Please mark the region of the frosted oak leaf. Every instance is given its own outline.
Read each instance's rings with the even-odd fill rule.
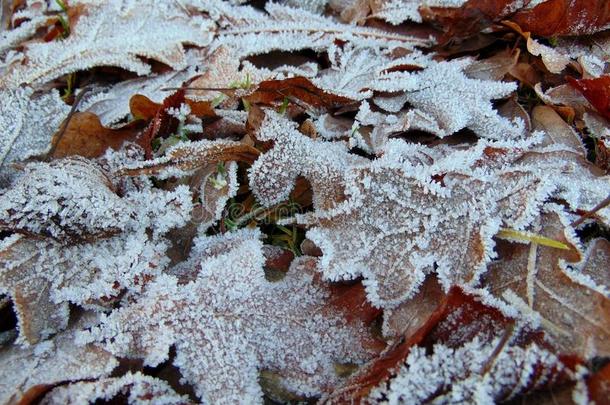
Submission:
[[[410,103],[414,108],[410,122],[412,128],[428,131],[440,137],[448,136],[464,128],[469,128],[479,136],[485,138],[499,140],[517,139],[525,135],[525,125],[521,120],[512,121],[500,116],[492,105],[491,100],[504,98],[516,90],[516,85],[512,83],[474,79],[469,78],[463,71],[474,61],[467,59],[431,63],[423,70],[415,73],[403,72],[390,72],[377,79],[372,86],[374,90],[389,92],[404,92],[404,101]]]
[[[501,400],[509,400],[524,391],[531,390],[552,382],[563,368],[563,364],[554,354],[533,343],[524,348],[516,346],[509,345],[496,356],[490,368],[486,370],[486,365],[500,341],[500,337],[488,343],[477,338],[455,349],[442,344],[435,344],[430,355],[426,348],[414,347],[407,358],[404,366],[399,369],[396,377],[386,385],[372,391],[368,400],[372,402],[383,401],[389,404],[423,404],[432,400],[436,403],[495,403]]]
[[[329,291],[313,280],[313,275],[297,262],[282,281],[274,283],[266,281],[263,269],[264,258],[258,231],[244,230],[238,232],[198,239],[191,257],[198,258],[199,274],[195,281],[181,285],[171,276],[159,277],[137,302],[115,311],[102,321],[101,325],[82,335],[80,340],[85,342],[98,341],[105,348],[116,355],[144,359],[145,365],[154,366],[168,359],[169,346],[176,345],[176,358],[174,362],[186,380],[192,384],[202,401],[212,403],[261,402],[262,392],[257,381],[259,370],[266,369],[283,374],[286,387],[301,394],[314,395],[333,386],[338,381],[333,369],[333,361],[360,362],[371,355],[361,344],[365,340],[362,326],[347,324],[340,316],[325,312]]]
[[[286,198],[298,175],[303,175],[312,183],[315,213],[296,216],[298,222],[313,226],[307,236],[323,250],[320,268],[325,277],[331,280],[352,279],[363,275],[369,298],[376,306],[395,306],[416,292],[426,273],[430,272],[436,263],[444,287],[457,283],[475,282],[493,254],[493,237],[502,222],[518,228],[531,221],[535,209],[552,189],[536,176],[524,170],[514,171],[504,168],[507,162],[520,156],[519,149],[495,159],[488,159],[494,152],[485,142],[467,151],[430,150],[395,140],[388,143],[383,156],[373,162],[350,154],[343,144],[312,140],[299,133],[290,121],[272,112],[268,112],[257,135],[262,140],[275,140],[274,148],[262,155],[253,165],[250,174],[251,189],[264,205],[271,205]]]

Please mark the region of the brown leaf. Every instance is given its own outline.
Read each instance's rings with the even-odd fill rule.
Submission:
[[[525,8],[519,11],[509,19],[521,27],[524,31],[528,31],[535,35],[546,37],[591,34],[604,29],[610,21],[610,3],[606,0],[547,0],[530,9]]]
[[[610,299],[583,281],[582,275],[577,275],[577,271],[567,272],[561,262],[574,266],[581,260],[582,254],[576,247],[564,219],[555,210],[542,215],[539,227],[532,230],[537,234],[556,240],[570,246],[570,250],[562,250],[533,243],[529,245],[498,240],[497,247],[500,259],[490,264],[484,283],[495,296],[503,297],[522,311],[537,312],[542,318],[541,325],[553,340],[554,344],[564,353],[572,353],[586,358],[596,354],[602,356],[610,354]],[[607,255],[605,260],[598,260],[587,263],[581,273],[591,272],[596,273],[605,272],[608,260]]]
[[[164,170],[173,168],[184,171],[196,170],[204,166],[220,162],[235,161],[243,161],[248,163],[252,163],[260,153],[256,148],[239,142],[218,140],[219,141],[211,141],[203,140],[196,142],[181,144],[171,149],[166,156],[159,158],[139,163],[132,167],[126,167],[119,171],[119,175],[135,176],[143,174],[150,175],[158,174]]]
[[[425,324],[410,336],[405,336],[376,359],[366,365],[346,382],[341,389],[336,391],[328,397],[323,398],[323,403],[335,404],[346,403],[359,403],[366,402],[366,398],[372,390],[390,380],[404,363],[411,350],[415,346],[431,348],[436,344],[443,344],[453,348],[458,348],[476,337],[490,340],[511,330],[513,321],[498,310],[481,303],[476,297],[467,294],[458,287],[453,287],[435,309]],[[527,332],[519,332],[518,342],[520,347],[533,342],[540,344],[542,336],[540,333]],[[538,382],[534,376],[530,382],[521,388],[524,392],[532,385]]]
[[[581,140],[577,133],[557,114],[553,108],[546,106],[536,106],[532,112],[533,130],[543,130],[546,135],[542,145],[558,144],[566,146],[585,157],[585,150]]]
[[[95,158],[103,155],[108,148],[118,150],[124,142],[133,141],[137,140],[139,130],[136,126],[132,125],[118,129],[111,129],[105,128],[95,114],[88,112],[76,112],[70,119],[65,131],[56,133],[52,141],[56,146],[52,154],[52,158],[61,158],[69,156],[78,155],[89,158]]]
[[[254,93],[246,97],[246,100],[252,104],[262,104],[269,105],[278,102],[282,102],[285,98],[296,103],[301,102],[313,108],[327,110],[346,106],[354,103],[354,100],[327,92],[315,86],[310,80],[303,77],[295,77],[282,80],[270,80],[261,82]]]

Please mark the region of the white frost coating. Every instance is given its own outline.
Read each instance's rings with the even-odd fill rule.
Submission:
[[[25,87],[12,90],[0,90],[0,147],[0,185],[6,186],[15,175],[15,169],[10,165],[33,156],[45,153],[50,147],[50,140],[71,108],[61,100],[58,92],[54,90],[40,96],[36,96],[31,88]]]
[[[446,289],[453,284],[475,284],[495,253],[493,238],[501,226],[514,229],[524,229],[538,217],[542,203],[552,195],[559,196],[577,208],[603,199],[608,177],[596,177],[578,154],[555,148],[536,149],[535,144],[540,141],[540,134],[534,134],[529,140],[498,142],[481,141],[474,147],[460,149],[441,147],[433,148],[409,145],[399,140],[390,140],[380,152],[381,157],[372,162],[349,154],[343,144],[309,139],[297,131],[294,123],[273,112],[268,112],[257,135],[260,140],[273,140],[275,146],[256,160],[249,173],[251,189],[263,205],[271,205],[286,199],[298,175],[303,175],[312,183],[315,212],[295,217],[297,222],[312,226],[306,235],[324,252],[320,265],[321,272],[329,280],[352,279],[363,276],[369,299],[376,306],[390,307],[398,304],[416,292],[425,275],[436,265],[440,280]],[[587,183],[576,180],[586,178]]]
[[[50,163],[35,163],[26,167],[26,176],[20,177],[15,186],[0,196],[0,216],[3,227],[29,234],[51,237],[46,239],[15,237],[5,240],[1,247],[0,290],[12,297],[16,309],[20,331],[19,343],[35,342],[65,327],[68,317],[67,302],[93,306],[99,299],[113,299],[123,291],[139,292],[146,281],[160,274],[169,261],[165,254],[168,244],[162,235],[171,229],[185,225],[192,211],[191,193],[186,186],[179,186],[173,192],[146,188],[128,190],[122,198],[115,194],[105,172],[96,163],[80,158],[68,158]]]
[[[422,22],[422,17],[419,12],[420,8],[430,7],[449,8],[458,8],[465,4],[466,0],[383,0],[374,2],[374,4],[371,16],[382,19],[394,25],[398,25],[406,21]]]
[[[432,397],[435,404],[443,404],[466,403],[482,405],[493,404],[500,400],[509,400],[515,395],[525,390],[534,389],[551,382],[553,377],[563,366],[556,356],[533,343],[525,348],[510,345],[504,348],[493,361],[489,370],[483,371],[500,339],[498,338],[486,343],[476,338],[460,347],[453,348],[440,344],[433,345],[433,354],[426,355],[426,348],[414,347],[396,376],[385,386],[378,387],[371,392],[369,398],[371,402],[387,404],[426,404]]]
[[[263,269],[264,259],[258,230],[243,230],[234,233],[198,238],[191,254],[199,264],[199,274],[196,281],[180,286],[174,277],[166,275],[158,278],[137,302],[115,311],[103,320],[101,325],[79,335],[79,342],[97,342],[115,355],[144,359],[146,365],[154,366],[166,360],[170,345],[176,346],[175,364],[203,402],[216,403],[261,403],[262,392],[257,381],[259,369],[279,371],[285,378],[286,387],[302,394],[313,395],[330,388],[338,381],[333,370],[333,361],[361,362],[370,356],[359,344],[365,332],[363,325],[349,326],[337,315],[323,311],[329,292],[324,286],[314,282],[309,257],[297,261],[282,281],[274,283],[266,281]]]
[[[303,49],[310,49],[324,51],[337,40],[356,43],[360,46],[365,46],[387,48],[394,48],[398,47],[411,49],[417,46],[424,46],[429,45],[430,41],[379,30],[373,28],[359,27],[340,23],[328,17],[322,16],[299,9],[283,6],[269,1],[265,7],[266,14],[248,6],[234,7],[221,3],[215,5],[220,27],[218,38],[210,45],[214,48],[224,45],[230,48],[240,57],[265,53],[276,50],[291,51]]]
[[[125,229],[132,215],[134,215],[133,208],[117,195],[112,188],[107,174],[95,163],[80,157],[76,157],[45,163],[32,163],[25,167],[23,176],[19,177],[11,188],[6,190],[0,197],[0,226],[59,239],[80,239],[101,234],[117,232]]]
[[[23,83],[43,83],[69,73],[98,66],[117,66],[141,75],[150,73],[150,66],[138,57],[153,58],[178,70],[186,68],[186,59],[183,44],[195,45],[203,47],[209,44],[212,38],[213,22],[199,15],[193,15],[178,2],[154,2],[150,3],[132,2],[125,4],[118,0],[100,2],[93,0],[80,0],[69,3],[71,7],[82,6],[84,10],[74,25],[68,38],[58,41],[26,44],[24,54],[28,61],[24,64],[14,64],[8,68],[7,73],[0,81],[3,86],[15,87]]]
[[[62,382],[98,378],[106,376],[118,365],[118,361],[108,353],[91,345],[81,347],[74,345],[74,329],[70,329],[56,336],[53,341],[47,341],[25,348],[14,345],[0,350],[0,400],[2,404],[19,403],[28,390],[38,385],[54,385]]]
[[[92,404],[98,401],[110,401],[119,395],[126,399],[127,403],[131,405],[185,405],[191,403],[188,397],[179,395],[163,380],[137,373],[129,372],[120,377],[105,378],[90,382],[77,382],[57,387],[44,396],[41,401],[41,405],[69,405]]]
[[[404,98],[422,115],[432,118],[436,125],[432,126],[425,120],[420,124],[417,119],[412,119],[411,126],[431,132],[440,137],[448,136],[464,128],[472,129],[479,137],[498,140],[516,139],[525,136],[525,124],[520,120],[511,121],[499,115],[492,105],[491,100],[504,98],[517,89],[515,83],[500,82],[467,78],[463,70],[473,62],[469,59],[446,62],[431,63],[423,70],[417,73],[399,72],[389,73],[381,77],[373,83],[373,90],[392,92],[404,92]]]

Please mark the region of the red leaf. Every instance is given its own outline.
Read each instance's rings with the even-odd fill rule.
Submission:
[[[529,9],[521,10],[510,19],[521,27],[523,31],[528,31],[535,35],[550,37],[558,36],[592,34],[603,29],[610,21],[610,3],[606,0],[549,0]]]
[[[396,372],[404,363],[413,346],[417,346],[430,348],[438,343],[457,348],[472,340],[476,336],[480,337],[488,334],[490,341],[493,337],[503,334],[512,327],[513,320],[505,316],[498,310],[482,303],[473,296],[466,294],[458,287],[453,287],[428,320],[419,330],[410,337],[406,336],[392,348],[386,351],[378,358],[364,367],[346,382],[343,389],[337,391],[325,402],[330,403],[362,403],[372,389],[379,386],[393,377]],[[522,332],[516,340],[521,347],[533,342],[541,346],[545,346],[542,332]],[[572,369],[581,361],[575,357],[559,356],[568,369]],[[536,377],[532,377],[532,381],[536,382]],[[542,369],[538,374],[542,375]]]
[[[595,79],[582,79],[578,80],[571,77],[567,78],[568,82],[582,93],[585,97],[598,111],[601,115],[610,120],[610,75],[606,75]]]

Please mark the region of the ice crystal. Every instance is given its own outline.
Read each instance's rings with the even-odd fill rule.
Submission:
[[[116,397],[125,398],[128,404],[132,405],[162,405],[185,405],[190,403],[188,397],[179,395],[164,381],[138,373],[129,372],[121,377],[105,378],[90,382],[76,382],[54,388],[42,399],[41,404],[47,405],[72,404],[76,405],[88,403],[92,404],[98,401],[110,401]]]
[[[526,389],[534,389],[547,383],[563,365],[555,355],[533,343],[524,348],[510,345],[497,354],[488,370],[486,367],[500,339],[497,338],[488,343],[476,338],[462,346],[455,348],[442,344],[435,344],[430,355],[425,348],[414,347],[407,358],[404,366],[399,369],[396,377],[385,386],[380,387],[371,392],[369,400],[377,403],[392,404],[423,404],[433,399],[433,403],[443,404],[460,403],[493,404],[500,400],[509,400]]]
[[[243,230],[239,232],[198,239],[193,250],[199,273],[195,281],[181,286],[172,276],[162,276],[148,286],[146,293],[136,302],[114,312],[103,320],[103,324],[80,336],[80,342],[98,341],[105,348],[118,356],[143,357],[146,365],[154,366],[166,360],[170,345],[176,346],[175,363],[186,380],[193,384],[198,396],[205,402],[261,402],[262,391],[257,382],[258,370],[267,369],[281,372],[289,389],[311,396],[332,386],[337,380],[333,370],[333,361],[360,361],[367,358],[367,352],[361,346],[362,326],[350,326],[337,315],[326,314],[324,310],[329,292],[325,287],[315,282],[311,273],[302,262],[297,262],[282,281],[274,283],[266,281],[263,269],[264,259],[258,231]]]
[[[50,147],[51,138],[67,115],[70,108],[60,99],[59,94],[55,91],[37,96],[32,89],[28,87],[12,90],[0,90],[0,98],[2,102],[0,106],[0,185],[6,186],[15,175],[15,170],[11,165],[33,156],[45,153]]]
[[[143,57],[155,59],[177,70],[186,68],[186,59],[183,44],[202,46],[208,45],[212,38],[214,25],[211,20],[200,15],[192,15],[181,3],[171,2],[156,2],[149,4],[134,2],[125,4],[121,1],[98,2],[91,0],[80,0],[70,3],[70,7],[77,7],[79,11],[78,19],[71,27],[69,37],[60,41],[31,43],[27,44],[23,53],[28,62],[22,63],[13,63],[1,81],[0,85],[13,87],[25,83],[29,84],[45,82],[69,73],[97,66],[117,66],[141,75],[150,73],[150,66],[138,57]]]
[[[3,366],[0,370],[0,403],[18,403],[33,393],[40,393],[42,387],[57,384],[64,382],[98,378],[106,376],[118,365],[118,361],[107,352],[92,345],[78,346],[74,344],[74,333],[78,326],[84,326],[82,321],[78,325],[57,335],[53,341],[47,341],[25,348],[15,346],[0,349],[0,362]]]

